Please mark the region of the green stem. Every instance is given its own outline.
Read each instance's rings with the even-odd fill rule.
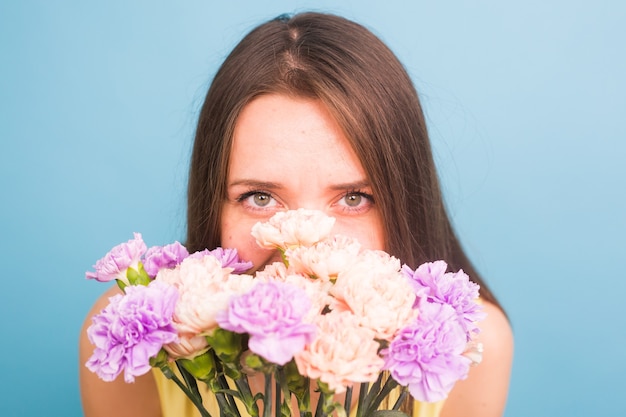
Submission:
[[[232,395],[222,392],[214,392],[220,408],[220,416],[241,417],[238,408]],[[211,351],[213,355],[217,373],[218,375],[217,382],[223,392],[230,390],[228,383],[223,371],[220,360],[213,349]]]
[[[186,385],[189,389],[192,392],[201,400],[201,395],[198,389],[197,383],[194,377],[177,361],[175,361],[177,367]]]
[[[380,404],[384,399],[398,384],[394,379],[389,376],[380,392],[374,398],[369,405],[365,415],[368,415],[377,409]]]
[[[245,406],[248,413],[252,417],[258,417],[259,413],[258,407],[252,394],[247,376],[247,375],[242,373],[242,376],[235,381],[236,386],[238,390],[241,394],[241,399]]]
[[[281,417],[281,395],[282,391],[277,377],[275,380],[275,408],[274,413],[275,417]]]
[[[218,392],[219,393],[215,393],[216,399],[218,403],[220,410],[220,416],[234,417],[234,413],[232,409],[231,405],[226,398],[226,395],[222,393]]]
[[[381,372],[376,380],[367,393],[362,403],[363,409],[362,408],[363,414],[360,416],[367,416],[371,410],[371,405],[374,401],[378,394],[382,385],[383,373]]]
[[[345,397],[344,404],[344,408],[347,416],[349,417],[350,414],[352,397],[353,387],[351,386],[347,387]]]
[[[223,395],[233,416],[237,417],[241,417],[237,406],[235,400],[233,396],[227,392],[225,392],[221,394]],[[230,387],[226,378],[222,373],[218,378],[219,383],[223,390],[230,391]]]
[[[271,417],[271,410],[272,394],[271,377],[271,373],[265,373],[264,397],[263,402],[264,404],[263,417]]]
[[[202,417],[212,417],[210,413],[204,408],[201,398],[199,398],[174,374],[169,366],[165,365],[165,366],[159,368],[167,378],[173,381],[185,394],[192,402],[196,407],[200,413]]]
[[[285,370],[282,366],[277,369],[277,378],[278,384],[277,389],[279,386],[282,391],[283,395],[283,400],[289,412],[289,416],[294,416],[293,410],[291,404],[291,393],[288,386]],[[277,398],[278,400],[278,395]]]
[[[360,384],[359,395],[357,406],[357,412],[356,416],[358,417],[362,417],[363,416],[363,412],[365,408],[365,401],[367,394],[368,389],[369,387],[369,383],[364,382]]]
[[[397,400],[392,409],[393,411],[399,410],[399,409],[407,396],[409,392],[407,387],[402,387],[401,393],[400,394]]]

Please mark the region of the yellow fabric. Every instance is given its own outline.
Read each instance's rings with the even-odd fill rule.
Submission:
[[[152,369],[159,395],[162,413],[162,417],[201,417],[193,404],[185,395],[176,384],[166,378],[159,369]],[[426,403],[414,402],[413,413],[413,417],[439,417],[443,405],[443,401],[436,403]],[[219,417],[217,401],[213,395],[203,395],[203,402],[206,409],[210,412],[213,417]],[[242,415],[246,414],[243,405],[239,410],[243,410]],[[396,401],[390,394],[390,402]],[[352,410],[351,415],[355,414],[356,410]]]

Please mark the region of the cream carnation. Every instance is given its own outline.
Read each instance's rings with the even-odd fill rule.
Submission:
[[[342,311],[349,311],[358,317],[360,324],[373,330],[377,338],[385,340],[391,340],[396,332],[416,319],[418,311],[413,309],[416,296],[409,282],[400,272],[398,260],[379,251],[363,251],[356,263],[347,270],[339,274],[337,281],[329,293],[336,298],[330,308]]]
[[[355,239],[341,235],[337,235],[332,238],[319,242],[313,246],[308,247],[302,246],[287,250],[285,254],[290,266],[309,276],[326,281],[334,281],[339,273],[350,267],[356,260],[361,247],[360,243]]]
[[[180,336],[178,342],[165,345],[163,347],[172,359],[184,358],[187,359],[192,359],[208,350],[208,342],[204,336],[192,336],[186,335],[184,336]]]
[[[277,213],[266,222],[262,223],[258,223],[253,226],[251,233],[261,247],[271,249],[280,248],[285,249],[302,245],[309,246],[328,237],[335,221],[333,217],[328,217],[323,213],[318,211],[302,209],[286,211]]]
[[[280,262],[274,262],[274,263],[266,265],[263,270],[256,271],[255,278],[257,279],[264,280],[267,282],[276,280],[281,281],[285,279],[288,275],[292,274],[292,270],[285,265],[284,263]]]
[[[295,360],[300,374],[313,379],[318,379],[326,384],[337,393],[344,392],[348,386],[358,383],[375,381],[384,363],[383,359],[378,356],[379,343],[374,340],[374,332],[358,325],[358,320],[352,315],[346,312],[332,312],[318,317],[316,339],[302,351],[295,355]]]
[[[221,262],[213,256],[205,256],[200,258],[188,258],[175,268],[170,270],[165,269],[160,271],[155,279],[166,282],[176,287],[180,294],[174,316],[174,324],[181,335],[197,335],[209,334],[218,326],[215,317],[218,311],[225,309],[231,296],[247,291],[252,285],[252,277],[248,275],[231,275],[232,268],[222,268]]]

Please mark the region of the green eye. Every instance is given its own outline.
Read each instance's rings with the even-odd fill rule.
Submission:
[[[362,195],[356,193],[352,193],[345,196],[344,199],[347,206],[352,207],[357,207],[362,203],[363,197]]]
[[[253,195],[253,200],[255,205],[260,207],[264,207],[270,204],[271,200],[271,196],[267,194],[261,193],[257,193]]]

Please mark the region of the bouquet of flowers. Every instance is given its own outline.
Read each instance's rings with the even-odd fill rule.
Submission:
[[[317,211],[299,210],[276,213],[268,222],[255,224],[251,232],[261,247],[280,250],[283,261],[268,265],[253,275],[244,273],[253,265],[240,259],[235,249],[219,248],[190,254],[179,242],[148,249],[137,232],[133,240],[116,246],[85,275],[99,281],[116,281],[124,293],[112,297],[108,306],[95,316],[87,333],[96,350],[85,365],[105,381],[112,381],[122,372],[127,383],[157,367],[180,387],[204,416],[212,415],[203,406],[199,381],[216,396],[221,415],[237,417],[244,411],[251,416],[300,416],[350,415],[352,409],[358,417],[398,412],[401,403],[409,393],[417,401],[434,402],[444,399],[457,381],[466,377],[471,364],[480,362],[480,346],[474,341],[478,322],[484,315],[478,302],[478,288],[463,271],[448,273],[445,261],[426,263],[413,270],[385,252],[363,249],[355,239],[330,233],[335,220]],[[252,378],[262,378],[262,389],[253,393],[250,382]],[[394,404],[385,400],[394,392]],[[377,411],[382,405],[391,411]],[[312,397],[319,397],[313,407]]]

